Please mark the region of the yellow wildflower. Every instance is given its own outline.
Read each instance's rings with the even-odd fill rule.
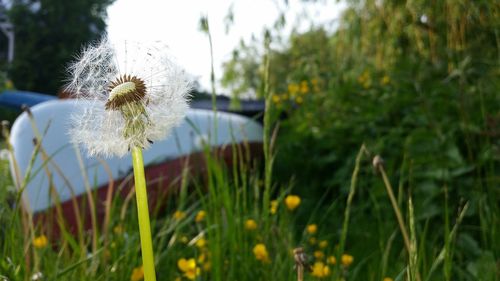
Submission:
[[[245,229],[251,231],[257,229],[257,225],[256,221],[252,219],[249,219],[245,221],[245,226],[244,224]]]
[[[301,200],[302,199],[298,196],[294,195],[288,195],[285,199],[285,203],[288,209],[291,211],[295,210],[300,204]]]
[[[266,246],[264,244],[260,243],[253,248],[253,252],[255,256],[256,259],[263,262],[270,262],[269,257]]]
[[[130,279],[132,281],[136,281],[143,280],[144,276],[144,273],[143,266],[141,266],[133,269]]]
[[[319,251],[315,251],[314,253],[314,257],[317,259],[322,259],[324,258],[324,254],[323,252],[318,250]]]
[[[322,240],[321,242],[320,240],[319,246],[322,250],[323,249],[327,247],[328,245],[328,241],[324,240]]]
[[[197,266],[195,270],[191,270],[184,273],[184,276],[189,279],[191,280],[195,280],[198,275],[200,275],[200,268],[198,267]]]
[[[315,245],[317,243],[317,239],[315,237],[311,237],[310,239],[309,237],[309,242],[311,245]]]
[[[382,280],[385,281],[393,281],[393,279],[389,277],[386,277]]]
[[[206,259],[207,258],[205,253],[201,253],[198,257],[197,259],[198,263],[203,263]]]
[[[369,70],[365,70],[357,79],[360,84],[362,84],[367,81],[370,77],[370,75],[368,71]]]
[[[185,217],[185,213],[183,211],[177,210],[173,215],[173,216],[176,220],[180,220],[184,218]]]
[[[303,99],[302,97],[298,96],[297,98],[296,96],[295,102],[298,104],[302,104],[304,100]]]
[[[287,93],[285,93],[281,95],[281,100],[286,101],[290,98],[289,97]]]
[[[288,86],[288,92],[289,92],[291,96],[293,96],[299,91],[299,87],[298,85],[294,83],[290,83]]]
[[[319,82],[318,84],[318,79],[315,78],[311,80],[311,85],[312,83],[314,92],[318,92],[320,91]]]
[[[207,242],[205,238],[201,237],[203,238],[201,238],[196,241],[196,245],[198,248],[202,248],[206,246]]]
[[[274,94],[273,96],[272,94],[272,101],[276,104],[280,103],[281,99],[279,95]]]
[[[279,204],[277,200],[273,200],[269,203],[271,204],[270,212],[271,214],[275,214],[277,212],[278,204]]]
[[[196,268],[196,262],[193,258],[189,259],[182,258],[178,260],[177,265],[179,269],[183,272]]]
[[[203,264],[203,270],[208,272],[209,271],[211,270],[211,263],[212,262],[208,261],[204,263]]]
[[[319,262],[315,262],[313,266],[312,272],[311,274],[316,277],[321,278],[329,276],[331,272],[329,267],[322,262],[318,261]]]
[[[188,259],[189,260],[182,258],[178,260],[177,265],[179,269],[183,272],[185,277],[191,280],[197,279],[196,278],[199,274],[200,276],[200,269],[196,264],[196,262],[194,258]]]
[[[200,222],[204,220],[206,216],[206,211],[202,210],[198,211],[198,212],[195,217],[195,222],[199,223]]]
[[[36,248],[43,248],[47,246],[48,242],[48,240],[46,236],[44,234],[33,239],[33,246]]]
[[[335,265],[336,263],[336,257],[334,256],[329,256],[327,259],[327,263],[330,264]]]
[[[387,85],[389,84],[391,79],[390,78],[388,75],[384,75],[382,79],[381,80],[381,84],[383,85]]]
[[[107,249],[105,249],[103,253],[103,255],[106,261],[107,260],[110,258],[111,258],[111,251]]]
[[[113,228],[113,232],[116,234],[118,234],[118,235],[123,233],[123,227],[120,225],[118,225]]]
[[[367,70],[365,70],[357,79],[359,83],[360,84],[366,89],[368,89],[371,85],[372,82],[369,71]]]
[[[309,234],[314,234],[316,233],[318,228],[316,224],[311,224],[307,225],[306,229]]]
[[[347,267],[348,266],[352,264],[354,259],[353,256],[347,254],[343,254],[341,257],[341,261],[342,265]]]
[[[180,238],[180,242],[186,244],[190,241],[189,240],[187,236],[183,236]]]
[[[305,94],[309,92],[309,87],[307,81],[302,81],[300,85],[300,92],[301,94]]]

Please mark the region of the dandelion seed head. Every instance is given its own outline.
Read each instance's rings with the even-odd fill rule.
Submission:
[[[167,51],[167,47],[158,42],[149,44],[126,41],[119,45],[114,45],[105,37],[98,43],[85,47],[74,63],[68,67],[69,77],[66,90],[71,93],[77,98],[90,101],[90,106],[84,110],[72,116],[72,127],[70,131],[72,142],[83,145],[91,155],[108,156],[124,156],[130,148],[137,146],[147,148],[152,141],[163,139],[173,127],[177,126],[184,117],[188,106],[187,101],[191,85],[190,81],[186,73],[173,60]]]

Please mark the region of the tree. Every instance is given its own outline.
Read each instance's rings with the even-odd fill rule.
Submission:
[[[16,44],[14,61],[9,68],[9,75],[18,89],[34,91],[55,95],[64,84],[64,77],[66,65],[71,61],[75,53],[86,43],[97,39],[104,33],[106,26],[105,19],[107,15],[106,9],[115,0],[14,0],[8,12],[9,17],[15,29]]]

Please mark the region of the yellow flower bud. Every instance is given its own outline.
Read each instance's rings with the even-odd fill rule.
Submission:
[[[251,231],[257,229],[257,225],[256,221],[252,219],[249,219],[245,221],[245,229]]]
[[[316,233],[318,228],[316,224],[309,224],[306,229],[309,234],[314,234]]]
[[[288,195],[285,199],[285,203],[288,209],[291,211],[295,210],[300,204],[301,203],[301,199],[299,196],[293,195]]]

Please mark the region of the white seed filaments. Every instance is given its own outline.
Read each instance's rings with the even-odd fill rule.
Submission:
[[[124,156],[130,148],[137,146],[147,148],[150,142],[164,139],[183,119],[188,107],[187,100],[191,86],[190,79],[182,68],[175,63],[168,53],[168,47],[159,42],[150,43],[125,41],[118,44],[111,44],[107,38],[103,38],[100,42],[86,47],[83,51],[78,60],[71,64],[68,69],[70,77],[67,89],[78,98],[90,101],[84,104],[85,110],[76,112],[71,116],[72,125],[69,133],[73,143],[84,146],[90,155],[107,157],[112,156]]]

